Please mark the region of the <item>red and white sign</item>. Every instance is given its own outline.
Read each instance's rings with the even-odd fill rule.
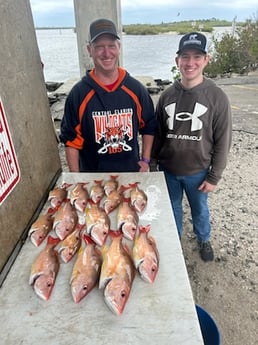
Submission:
[[[0,206],[17,184],[20,179],[20,171],[11,136],[9,130],[7,121],[4,109],[1,98],[0,99]]]

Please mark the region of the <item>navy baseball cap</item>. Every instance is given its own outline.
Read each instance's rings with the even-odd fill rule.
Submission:
[[[95,41],[98,37],[104,34],[109,34],[113,36],[118,39],[120,39],[118,35],[117,30],[115,25],[112,21],[107,19],[102,18],[94,21],[90,24],[89,33],[89,42],[91,43]]]
[[[206,36],[200,33],[196,32],[192,32],[187,34],[182,37],[179,43],[179,48],[176,54],[180,54],[183,50],[188,49],[193,49],[198,50],[205,54],[207,53],[207,41]]]

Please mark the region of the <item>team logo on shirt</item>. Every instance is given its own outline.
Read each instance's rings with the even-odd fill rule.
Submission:
[[[200,103],[196,102],[193,113],[187,112],[185,112],[175,113],[176,103],[169,104],[169,105],[165,107],[165,109],[168,115],[169,116],[167,122],[169,131],[174,129],[174,122],[177,121],[191,121],[191,132],[196,131],[202,129],[202,122],[199,118],[206,113],[206,112],[208,108]]]
[[[124,109],[121,111],[116,111],[115,114],[108,113],[94,114],[93,117],[95,128],[95,134],[96,142],[103,146],[97,152],[101,154],[109,153],[109,154],[122,152],[123,151],[132,151],[132,146],[128,145],[127,141],[133,139],[132,120],[132,109]]]

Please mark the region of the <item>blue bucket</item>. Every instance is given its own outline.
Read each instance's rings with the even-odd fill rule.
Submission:
[[[196,305],[196,309],[201,330],[204,343],[204,345],[220,345],[220,335],[219,330],[214,319],[210,316],[208,312],[203,309],[198,305]]]

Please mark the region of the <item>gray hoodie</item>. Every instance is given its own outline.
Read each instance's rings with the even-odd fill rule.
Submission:
[[[204,78],[202,83],[191,89],[185,89],[179,81],[175,81],[174,84],[164,91],[160,97],[156,110],[158,122],[158,129],[155,137],[153,146],[152,157],[160,163],[165,169],[173,174],[182,176],[195,174],[208,168],[207,181],[212,184],[217,184],[226,166],[227,156],[231,145],[232,137],[232,121],[230,105],[229,101],[226,95],[212,80]]]

